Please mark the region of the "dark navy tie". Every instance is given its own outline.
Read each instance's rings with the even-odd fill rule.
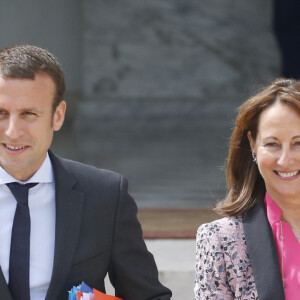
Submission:
[[[30,214],[28,204],[28,195],[29,189],[37,184],[37,183],[20,184],[15,182],[9,183],[7,185],[17,201],[17,205],[14,218],[12,230],[10,254],[9,267],[9,287],[12,295],[15,300],[30,300],[29,273],[30,247]]]

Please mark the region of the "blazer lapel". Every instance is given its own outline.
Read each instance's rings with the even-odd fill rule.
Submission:
[[[83,203],[84,197],[82,192],[75,190],[75,186],[77,182],[76,178],[64,169],[62,163],[54,154],[49,151],[49,155],[53,165],[55,177],[56,199],[56,218],[55,241],[55,246],[54,263],[52,277],[48,291],[46,296],[46,300],[57,299],[67,279],[71,267],[79,236],[83,207]],[[67,296],[67,290],[66,292],[66,298]]]
[[[254,208],[249,211],[243,219],[243,224],[246,240],[247,250],[252,267],[259,298],[261,300],[265,300],[269,299],[276,300],[281,300],[285,299],[279,263],[275,244],[272,231],[268,221],[264,206],[264,202],[262,199]]]
[[[12,300],[14,299],[12,297],[9,289],[4,276],[2,270],[0,266],[0,291],[1,299]]]

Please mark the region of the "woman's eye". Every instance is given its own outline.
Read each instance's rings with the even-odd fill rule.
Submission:
[[[278,146],[278,144],[274,142],[269,142],[271,143],[268,143],[264,146],[270,147],[274,147]]]

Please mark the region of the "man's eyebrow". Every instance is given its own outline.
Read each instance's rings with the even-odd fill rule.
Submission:
[[[42,113],[44,110],[33,107],[29,107],[27,108],[23,108],[19,110],[22,111],[31,111],[35,112]]]

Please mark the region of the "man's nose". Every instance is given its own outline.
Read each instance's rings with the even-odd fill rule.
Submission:
[[[16,117],[11,116],[7,121],[7,126],[5,132],[7,137],[8,137],[12,140],[16,139],[22,134],[23,130],[21,125],[19,121]]]

